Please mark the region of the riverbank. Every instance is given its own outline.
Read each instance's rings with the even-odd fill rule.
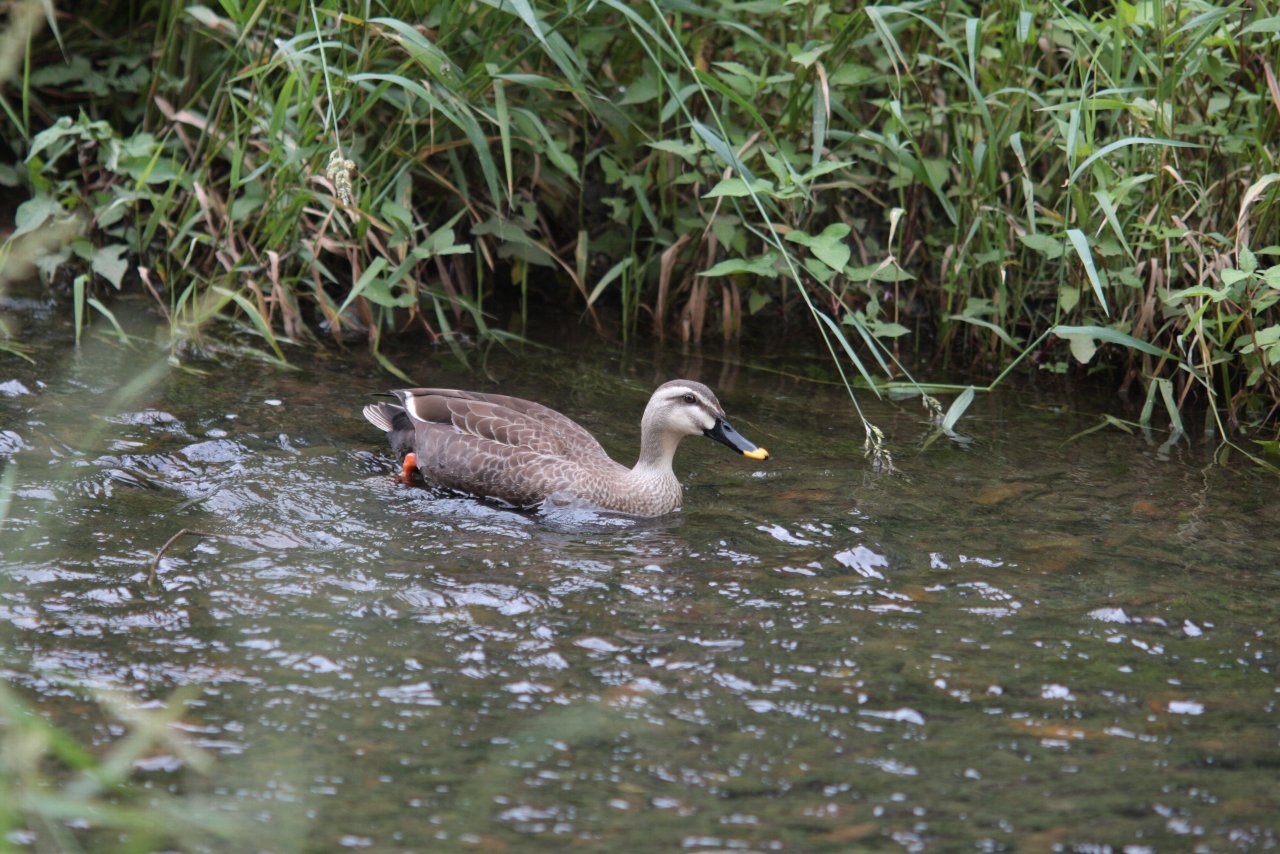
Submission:
[[[979,388],[1021,370],[1100,378],[1148,402],[1139,421],[1181,428],[1186,406],[1208,407],[1223,438],[1275,440],[1280,399],[1280,278],[1278,153],[1280,93],[1275,84],[1276,20],[1243,8],[1150,3],[1085,13],[1054,4],[866,8],[845,13],[810,3],[718,7],[605,2],[573,10],[535,4],[434,3],[424,18],[411,3],[389,4],[377,18],[322,3],[302,17],[282,7],[192,7],[86,3],[47,22],[34,3],[35,36],[6,83],[9,203],[17,209],[11,239],[47,237],[59,250],[41,262],[51,286],[66,292],[76,324],[111,323],[113,293],[144,293],[167,323],[174,359],[232,339],[278,361],[285,342],[331,337],[365,342],[379,354],[386,339],[410,330],[456,348],[519,336],[531,311],[557,311],[603,329],[604,306],[619,322],[605,334],[696,342],[794,330],[821,338],[843,375],[868,387],[905,379],[894,359],[963,374]]]

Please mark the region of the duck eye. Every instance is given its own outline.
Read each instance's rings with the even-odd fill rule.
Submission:
[[[687,393],[683,395],[683,399],[684,403],[692,405],[696,403],[696,397],[691,393]]]

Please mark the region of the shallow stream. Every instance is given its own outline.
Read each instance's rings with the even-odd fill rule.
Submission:
[[[920,403],[859,400],[888,437],[898,474],[874,473],[862,454],[862,432],[842,389],[795,379],[795,364],[758,354],[744,364],[594,348],[490,354],[481,374],[446,369],[443,353],[394,354],[420,384],[456,385],[532,397],[576,418],[630,465],[646,396],[662,380],[687,375],[713,386],[738,430],[773,453],[760,465],[700,439],[685,440],[676,463],[686,488],[683,512],[652,522],[542,518],[397,485],[382,437],[359,417],[369,393],[400,385],[359,352],[305,360],[292,372],[251,361],[184,371],[95,331],[76,350],[63,323],[35,318],[35,366],[0,353],[0,454],[12,496],[0,534],[0,675],[46,716],[101,751],[123,736],[100,699],[116,694],[139,706],[184,703],[179,729],[212,760],[200,771],[176,751],[156,751],[136,762],[138,780],[158,797],[178,797],[225,817],[233,842],[175,835],[190,850],[335,851],[663,851],[1262,850],[1280,845],[1279,510],[1274,477],[1210,465],[1205,448],[1101,430],[1068,443],[1110,404],[1014,392],[979,398],[953,438],[922,446],[932,428]],[[149,579],[156,552],[179,530],[203,531],[173,541]],[[35,832],[9,839],[19,850],[39,843]],[[94,851],[93,830],[75,832]]]

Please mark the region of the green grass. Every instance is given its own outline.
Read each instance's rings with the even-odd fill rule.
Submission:
[[[1173,428],[1188,405],[1208,406],[1223,437],[1277,429],[1280,398],[1280,150],[1280,18],[1269,4],[1144,3],[1085,8],[1053,2],[879,5],[846,11],[841,4],[777,2],[503,2],[244,4],[230,0],[204,7],[136,1],[121,15],[116,4],[90,3],[35,39],[5,93],[6,139],[17,155],[4,169],[22,199],[17,231],[29,234],[75,213],[84,225],[61,253],[74,274],[89,277],[75,295],[78,324],[111,314],[103,290],[144,288],[171,324],[173,355],[231,339],[282,362],[289,344],[325,336],[369,340],[415,330],[466,354],[468,341],[520,334],[530,312],[558,304],[609,334],[676,336],[688,342],[772,331],[786,312],[807,314],[847,381],[876,388],[924,360],[984,387],[1011,368],[1099,377],[1155,401]]]
[[[160,711],[139,708],[137,703],[110,692],[98,691],[97,701],[112,713],[113,727],[129,730],[105,747],[91,747],[71,733],[48,722],[43,714],[7,685],[0,685],[0,852],[31,850],[74,852],[90,850],[145,851],[177,843],[183,848],[232,843],[245,838],[245,828],[197,797],[175,797],[139,786],[135,783],[136,763],[152,755],[167,755],[198,774],[208,768],[210,759],[191,745],[171,725],[186,709],[186,698],[175,694]]]

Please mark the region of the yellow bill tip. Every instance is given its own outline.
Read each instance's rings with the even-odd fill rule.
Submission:
[[[751,451],[742,451],[743,455],[754,460],[767,460],[770,456],[768,451],[765,448],[759,447]]]

